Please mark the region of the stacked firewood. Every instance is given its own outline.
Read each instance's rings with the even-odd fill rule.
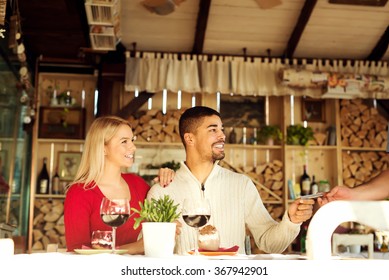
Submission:
[[[137,115],[133,115],[128,118],[129,123],[130,122],[137,140],[135,141],[146,142],[162,142],[167,143],[180,142],[181,140],[179,134],[179,119],[181,115],[186,109],[176,110],[170,110],[164,115],[161,110],[153,109],[154,110],[142,111],[137,112]]]
[[[387,134],[387,127],[388,121],[382,116],[381,116],[376,108],[365,105],[361,99],[355,99],[351,100],[342,100],[341,103],[340,113],[341,131],[341,136],[342,146],[351,147],[363,147],[386,148]]]
[[[283,206],[280,204],[267,204],[266,201],[271,201],[282,202],[283,188],[283,164],[281,160],[276,160],[269,162],[263,163],[253,167],[252,166],[240,167],[233,166],[224,160],[220,162],[220,165],[236,172],[243,173],[250,177],[250,178],[256,186],[262,200],[266,205],[267,209],[272,217],[276,220],[281,220],[284,210]]]
[[[388,169],[388,164],[389,158],[386,152],[376,152],[372,151],[366,152],[345,152],[345,150],[342,154],[343,170],[343,181],[344,185],[351,187],[357,186],[375,177],[384,170]]]
[[[375,148],[379,149],[386,148],[387,142],[387,127],[388,121],[380,114],[376,108],[367,105],[360,99],[355,99],[351,100],[342,100],[340,110],[341,136],[342,146],[346,147]],[[368,151],[345,151],[342,153],[343,173],[343,184],[352,187],[356,186],[368,181],[376,176],[388,167],[388,157],[386,152]]]
[[[52,243],[57,244],[59,248],[66,248],[65,234],[64,219],[63,215],[64,211],[63,201],[59,199],[52,200],[44,199],[36,199],[34,203],[35,210],[34,212],[35,214],[33,222],[34,229],[33,232],[33,236],[32,251],[47,250],[47,245]]]

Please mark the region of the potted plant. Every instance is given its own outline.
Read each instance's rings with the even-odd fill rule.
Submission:
[[[296,125],[291,125],[287,127],[287,144],[290,145],[298,145],[307,146],[310,140],[314,140],[314,136],[313,129],[310,127],[305,127],[300,124]]]
[[[262,144],[267,144],[271,145],[276,142],[278,142],[282,140],[282,133],[280,127],[276,125],[265,125],[260,128],[257,134],[258,142]]]
[[[140,209],[133,208],[131,209],[134,213],[138,213],[139,217],[135,218],[134,229],[137,229],[142,222],[142,231],[144,243],[145,253],[146,256],[155,257],[167,257],[173,255],[175,240],[176,224],[175,222],[181,214],[178,210],[178,204],[174,204],[174,200],[167,195],[158,199],[153,198],[150,200],[146,200],[143,202],[139,202]]]

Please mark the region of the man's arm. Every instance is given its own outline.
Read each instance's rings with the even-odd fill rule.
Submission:
[[[345,186],[336,186],[322,198],[318,198],[319,205],[323,205],[329,202],[337,200],[381,200],[385,199],[389,197],[389,169],[387,169],[374,178],[368,182],[356,187],[352,188]]]

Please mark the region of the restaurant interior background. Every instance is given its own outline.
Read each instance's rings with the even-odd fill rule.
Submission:
[[[255,0],[127,1],[113,0],[87,1],[67,0],[49,1],[9,0],[0,2],[0,13],[4,18],[1,42],[0,83],[0,144],[1,166],[0,222],[2,235],[12,231],[22,251],[34,251],[45,250],[48,243],[64,244],[61,208],[64,194],[36,194],[36,178],[42,167],[44,157],[48,158],[49,173],[51,178],[58,168],[61,153],[76,158],[82,150],[85,132],[96,115],[115,114],[131,119],[149,107],[163,113],[152,117],[157,120],[196,103],[218,108],[232,123],[226,125],[227,138],[234,127],[237,141],[227,146],[226,167],[251,175],[272,214],[276,219],[290,200],[288,179],[298,180],[302,172],[303,161],[308,163],[310,175],[316,175],[318,179],[328,179],[331,186],[345,181],[345,154],[350,154],[355,158],[364,153],[376,152],[383,164],[374,169],[373,175],[387,167],[386,134],[377,146],[345,147],[341,120],[340,107],[353,111],[341,102],[361,98],[368,107],[376,109],[382,117],[388,120],[389,7],[386,1],[328,0]],[[319,137],[324,134],[327,138],[315,147],[309,148],[309,158],[295,161],[305,149],[280,142],[273,146],[252,144],[248,134],[266,124],[278,124],[285,136],[288,125],[303,122],[303,104],[319,104],[320,116],[307,121]],[[139,145],[139,163],[156,165],[183,157],[182,148],[176,134],[163,130],[164,139],[153,139],[149,131]],[[233,108],[243,100],[256,115],[249,118],[259,120],[254,124],[237,124],[241,117],[230,116],[222,109],[232,104]],[[55,130],[58,134],[54,137],[50,128],[58,124],[43,117],[59,111],[60,116],[64,107],[77,114],[76,119],[68,119],[69,129]],[[371,82],[347,88],[337,85],[331,94],[327,74],[334,74],[337,80],[355,80],[373,77],[379,86],[374,89]],[[282,177],[264,186],[264,170],[278,164],[282,166],[275,173]],[[336,142],[329,145],[327,132],[330,127],[336,127]],[[44,211],[49,211],[53,220],[45,221]],[[253,75],[254,71],[267,72],[262,77]],[[68,91],[72,98],[69,106],[65,101]],[[68,182],[69,178],[61,176],[62,184]],[[54,91],[57,95],[56,103],[52,103]],[[334,161],[338,162],[330,168],[326,165]],[[48,201],[52,210],[45,210]],[[255,170],[254,166],[261,166],[262,170]],[[147,162],[150,157],[158,160]],[[153,73],[156,68],[162,73]],[[242,137],[247,131],[247,140]],[[177,65],[175,69],[166,65]]]

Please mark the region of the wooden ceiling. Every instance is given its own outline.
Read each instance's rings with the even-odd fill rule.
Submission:
[[[135,41],[138,50],[236,55],[265,56],[293,58],[319,58],[365,60],[389,60],[388,48],[389,36],[389,3],[382,7],[370,7],[358,5],[348,5],[332,4],[327,0],[281,0],[281,4],[269,9],[262,9],[258,3],[264,0],[190,0],[186,0],[177,7],[175,11],[168,15],[159,15],[151,13],[142,6],[140,1],[122,1],[122,42],[129,50]]]
[[[388,43],[389,39],[389,3],[382,7],[371,7],[356,5],[331,4],[328,0],[280,0],[281,4],[269,9],[262,9],[258,3],[266,0],[186,0],[176,7],[175,11],[167,15],[158,15],[149,11],[141,4],[142,0],[121,0],[121,41],[118,45],[116,54],[124,59],[123,50],[130,50],[186,53],[261,56],[292,58],[309,58],[389,61]],[[101,57],[101,53],[90,51],[89,31],[83,0],[18,0],[23,39],[30,62],[39,56],[84,62],[90,58]]]

